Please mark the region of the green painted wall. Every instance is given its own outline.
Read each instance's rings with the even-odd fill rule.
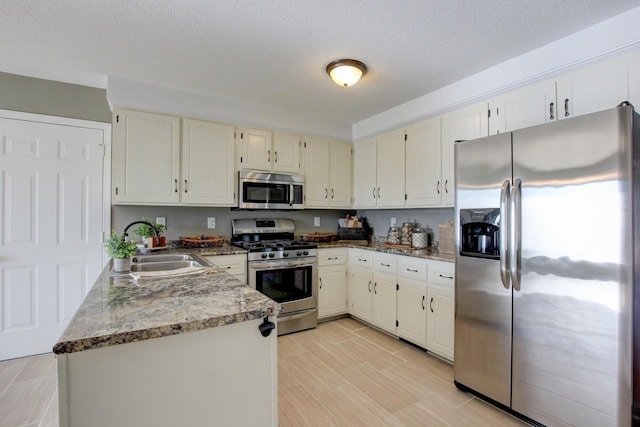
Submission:
[[[101,89],[47,80],[0,72],[0,109],[18,111],[64,117],[111,123],[112,115],[107,101],[105,89]]]

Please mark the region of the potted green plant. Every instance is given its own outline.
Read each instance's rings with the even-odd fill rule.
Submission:
[[[156,229],[158,233],[157,237],[152,227],[147,224],[141,224],[134,230],[134,234],[139,235],[146,244],[148,248],[157,247],[162,247],[166,246],[166,237],[160,235],[166,230],[166,226],[150,220],[146,218],[142,217],[141,220],[149,223],[153,225]]]
[[[114,263],[114,272],[128,272],[130,268],[130,259],[135,253],[137,248],[136,246],[136,242],[132,241],[127,241],[124,233],[119,235],[113,230],[110,237],[105,243],[104,246],[109,256],[113,257]]]

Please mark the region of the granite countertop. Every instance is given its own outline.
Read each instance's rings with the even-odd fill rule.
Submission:
[[[318,249],[339,247],[358,248],[374,251],[393,254],[449,262],[455,262],[455,255],[451,254],[441,253],[430,248],[424,249],[401,248],[389,246],[384,244],[373,244],[367,241],[353,240],[355,241],[345,240],[338,240],[340,241],[322,242],[318,243]]]
[[[52,350],[55,354],[75,352],[189,332],[241,322],[278,314],[282,308],[279,304],[203,259],[206,266],[205,272],[189,276],[146,279],[141,279],[136,283],[130,275],[111,272],[112,260],[108,263]],[[242,254],[247,252],[226,244],[224,247],[190,250],[176,250],[203,256],[215,255]]]

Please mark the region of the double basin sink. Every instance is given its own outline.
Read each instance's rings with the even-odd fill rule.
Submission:
[[[199,267],[204,266],[204,262],[192,254],[176,253],[170,254],[159,254],[139,255],[132,257],[130,270],[131,272],[154,271],[169,271],[189,267]]]

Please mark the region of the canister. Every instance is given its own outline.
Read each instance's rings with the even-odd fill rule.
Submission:
[[[411,246],[414,248],[419,248],[419,249],[428,247],[428,237],[427,228],[415,227],[413,230],[411,240]]]

